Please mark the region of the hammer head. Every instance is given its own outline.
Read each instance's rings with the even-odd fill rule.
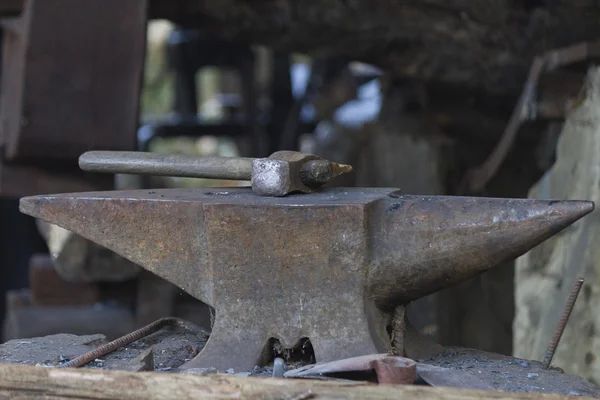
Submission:
[[[295,192],[309,193],[314,191],[337,176],[352,170],[351,166],[337,164],[321,158],[315,155],[291,151],[279,151],[266,158],[254,160],[252,164],[251,181],[252,190],[258,195],[280,197]]]

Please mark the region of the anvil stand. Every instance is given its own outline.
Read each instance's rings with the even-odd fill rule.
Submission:
[[[593,203],[584,201],[552,201],[434,196],[402,196],[397,189],[329,188],[316,193],[275,198],[257,196],[248,188],[222,189],[171,189],[101,192],[36,196],[21,199],[20,209],[24,213],[68,229],[112,250],[176,285],[186,292],[215,308],[216,317],[210,338],[202,351],[182,368],[214,368],[247,371],[264,362],[265,347],[271,338],[277,338],[283,347],[292,348],[303,338],[310,339],[318,362],[392,351],[392,344],[388,329],[395,313],[410,301],[466,280],[497,265],[516,258],[593,210]],[[412,350],[410,340],[398,352],[410,356]]]

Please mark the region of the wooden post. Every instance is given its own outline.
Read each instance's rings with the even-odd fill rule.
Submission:
[[[130,150],[135,148],[139,95],[142,81],[146,31],[146,1],[124,2],[117,0],[93,0],[82,2],[75,0],[59,0],[53,1],[27,0],[23,14],[15,21],[5,20],[4,26],[8,27],[4,45],[2,88],[0,100],[2,140],[7,158],[13,160],[32,158],[76,159],[81,153],[92,148],[99,149]]]
[[[142,82],[146,36],[147,0],[128,2],[117,0],[58,0],[54,1],[22,0],[23,10],[17,18],[1,18],[0,25],[3,29],[2,73],[0,77],[0,145],[3,151],[3,161],[0,167],[0,194],[19,196],[42,193],[44,186],[51,192],[80,190],[84,186],[99,190],[112,187],[111,177],[94,177],[92,182],[79,171],[76,160],[81,153],[91,149],[134,150],[137,144],[136,136],[140,91]],[[61,168],[53,166],[59,160]],[[5,15],[0,6],[0,17]]]

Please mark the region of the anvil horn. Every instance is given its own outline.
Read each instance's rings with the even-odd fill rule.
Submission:
[[[193,296],[208,304],[212,304],[212,283],[206,261],[202,257],[206,255],[202,203],[180,199],[164,199],[150,191],[113,191],[50,195],[43,195],[21,198],[19,211],[71,231],[113,251],[176,285]]]
[[[400,196],[396,199],[380,205],[373,235],[377,239],[368,281],[371,295],[380,307],[391,307],[397,304],[403,304],[466,280],[493,267],[518,257],[594,210],[594,203],[590,201],[551,201],[524,199],[481,198],[434,196]],[[397,245],[402,240],[403,246]]]

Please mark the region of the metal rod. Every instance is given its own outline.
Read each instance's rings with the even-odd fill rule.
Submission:
[[[83,354],[63,364],[57,365],[60,368],[77,368],[83,366],[96,359],[112,352],[135,341],[139,340],[154,333],[167,326],[179,326],[198,335],[202,333],[202,329],[190,322],[178,318],[170,317],[166,317],[158,320],[130,333]]]
[[[253,158],[229,157],[206,157],[178,154],[165,154],[145,152],[110,151],[89,151],[79,157],[79,167],[84,171],[95,172],[163,176],[234,180],[251,180]]]
[[[547,351],[543,362],[546,369],[550,366],[552,360],[557,347],[559,343],[571,313],[580,291],[584,282],[584,278],[580,277],[576,281],[567,301],[567,303],[558,324],[557,329],[552,339]]]

